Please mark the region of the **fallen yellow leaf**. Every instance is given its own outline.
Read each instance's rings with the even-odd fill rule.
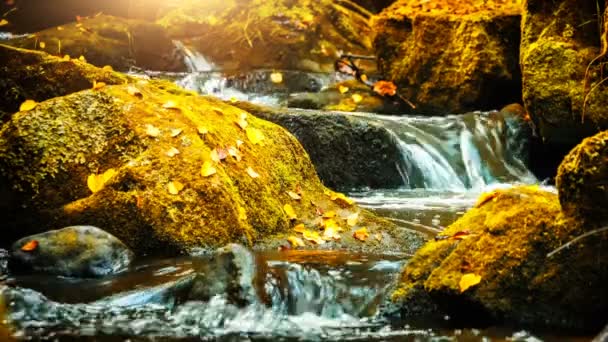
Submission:
[[[182,132],[183,130],[178,128],[176,129],[172,129],[171,132],[171,137],[175,137],[179,136]]]
[[[86,62],[86,58],[82,55],[77,58],[82,62]]]
[[[473,273],[467,273],[469,274],[464,274],[461,278],[459,284],[460,291],[461,293],[465,291],[471,287],[476,285],[480,283],[482,277]]]
[[[283,208],[284,210],[284,211],[290,220],[294,220],[297,219],[297,216],[294,209],[293,208],[290,204],[285,204]]]
[[[306,230],[303,233],[303,238],[306,240],[320,245],[325,244],[325,240],[320,236],[318,232],[314,231]]]
[[[180,191],[183,190],[184,186],[181,182],[177,181],[172,181],[174,182],[169,182],[167,188],[168,186],[168,192],[173,195],[175,195],[179,194]]]
[[[106,86],[106,83],[102,82],[98,82],[94,80],[93,83],[92,89],[95,90],[97,90],[101,89]]]
[[[343,207],[347,207],[352,206],[355,202],[351,199],[345,196],[344,194],[340,193],[335,193],[331,195],[330,199],[338,204]]]
[[[382,235],[383,234],[377,233],[373,236],[375,237],[377,241],[382,241]]]
[[[304,247],[305,245],[304,241],[298,237],[294,236],[289,236],[287,239],[291,244],[294,247]]]
[[[287,191],[287,194],[294,200],[301,200],[301,196],[296,193],[292,191]]]
[[[161,106],[166,109],[180,110],[180,109],[176,103],[174,101],[170,100],[166,102]]]
[[[217,171],[210,161],[205,161],[202,166],[201,169],[201,175],[204,177],[208,177],[215,174]]]
[[[336,216],[336,212],[332,210],[333,211],[328,211],[323,214],[323,218],[325,219],[334,218]]]
[[[41,49],[45,49],[46,45],[45,42],[41,42],[40,41],[39,46]]]
[[[240,153],[239,152],[236,147],[232,146],[231,145],[228,149],[228,154],[238,161],[241,161],[242,157]]]
[[[259,130],[255,128],[251,127],[247,127],[245,131],[247,136],[251,143],[255,145],[260,144],[264,139],[265,138],[263,133]]]
[[[20,105],[19,110],[22,111],[29,111],[35,108],[38,104],[36,101],[32,100],[26,100]]]
[[[5,19],[1,19],[0,22],[0,27],[3,26],[5,26],[9,24],[9,22]]]
[[[106,182],[114,176],[117,172],[112,168],[107,170],[102,174],[92,174],[88,176],[87,180],[87,184],[90,190],[94,193],[98,192],[104,188]]]
[[[323,235],[324,240],[329,241],[333,239],[334,240],[340,240],[341,237],[340,236],[335,228],[331,227],[325,229]]]
[[[325,219],[322,224],[323,229],[327,230],[328,229],[332,229],[338,231],[342,231],[342,229],[338,226],[337,222],[333,219]]]
[[[292,229],[295,231],[299,233],[303,233],[306,229],[305,230],[305,225],[302,223],[301,223],[297,225]]]
[[[339,85],[338,89],[341,94],[344,94],[348,92],[349,91],[349,87],[343,85]]]
[[[238,120],[234,122],[242,129],[245,130],[248,125],[247,118],[247,114],[242,112]]]
[[[66,61],[70,61],[71,59],[71,57],[70,56],[66,54],[66,55],[63,56],[63,60]]]
[[[223,110],[217,107],[213,107],[212,109],[214,113],[218,114],[219,115],[224,115],[224,114]]]
[[[283,77],[282,73],[278,72],[274,72],[270,74],[270,78],[271,82],[276,84],[284,82],[283,81]]]
[[[139,89],[134,86],[131,85],[127,87],[127,93],[132,96],[139,97],[137,98],[142,98],[143,96]]]
[[[365,242],[369,236],[369,234],[366,228],[364,227],[354,232],[353,235],[354,238],[363,242]]]
[[[359,213],[357,212],[352,214],[347,217],[347,224],[352,227],[356,225],[358,220]]]
[[[170,157],[173,157],[179,154],[180,152],[179,150],[174,147],[172,147],[167,151],[166,155]]]
[[[106,65],[102,67],[102,70],[105,71],[113,71],[113,67],[109,65]]]
[[[208,133],[208,129],[202,126],[198,126],[197,129],[198,133],[202,135],[204,135]]]
[[[150,124],[147,124],[146,127],[146,134],[149,136],[153,137],[157,137],[161,134],[160,129]]]
[[[241,146],[245,143],[244,142],[240,140],[237,140],[236,143],[238,149],[240,150]]]
[[[356,103],[360,103],[363,99],[363,97],[359,94],[353,94],[351,97],[354,102]]]
[[[246,171],[251,178],[259,178],[260,176],[259,174],[250,167],[249,166],[246,170]]]

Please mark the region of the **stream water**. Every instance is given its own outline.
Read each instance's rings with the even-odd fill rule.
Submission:
[[[395,278],[407,260],[407,255],[361,255],[338,252],[260,251],[252,252],[240,247],[233,247],[230,261],[219,263],[217,254],[204,254],[165,260],[142,260],[122,274],[98,280],[31,275],[0,277],[0,292],[7,300],[7,320],[18,338],[76,340],[94,336],[100,341],[145,340],[250,340],[447,341],[454,340],[465,341],[514,340],[518,341],[561,340],[566,337],[536,332],[532,334],[515,327],[491,327],[483,329],[459,329],[450,326],[448,316],[443,322],[428,322],[422,325],[403,321],[398,326],[390,325],[377,316],[379,306],[388,296]],[[424,231],[431,236],[451,223],[471,207],[480,193],[495,188],[538,182],[522,161],[526,151],[518,137],[518,130],[505,118],[492,113],[473,113],[459,116],[433,117],[384,116],[364,113],[353,113],[360,118],[374,122],[390,131],[398,142],[402,153],[403,186],[395,189],[355,189],[350,194],[357,202],[400,225]],[[284,82],[277,85],[269,81],[270,70],[224,75],[197,54],[188,51],[193,72],[183,75],[147,74],[156,77],[168,77],[188,88],[227,99],[234,98],[275,106],[283,105],[292,93],[306,91],[315,92],[340,78],[336,75],[283,72]],[[0,253],[0,270],[5,268],[6,253]],[[200,287],[218,290],[213,293],[201,293]],[[234,277],[233,268],[240,272]]]

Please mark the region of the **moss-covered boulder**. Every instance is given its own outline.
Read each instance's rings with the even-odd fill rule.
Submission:
[[[608,205],[608,130],[585,139],[568,154],[560,166],[556,180],[560,202],[564,210],[582,219],[599,222],[608,222],[608,213],[606,209]]]
[[[108,65],[118,70],[128,70],[132,67],[137,67],[145,69],[165,71],[182,71],[186,69],[183,58],[161,26],[149,22],[133,19],[129,19],[100,14],[92,17],[87,17],[75,22],[37,32],[28,36],[10,40],[5,43],[18,47],[42,51],[59,56],[68,55],[75,58],[82,56],[90,63],[97,66],[103,66]]]
[[[311,0],[294,1],[286,0],[214,0],[210,1],[182,0],[177,8],[168,13],[157,22],[165,28],[173,39],[179,39],[208,58],[219,67],[230,70],[243,70],[255,68],[292,69],[314,71],[333,71],[333,64],[340,51],[358,54],[369,54],[371,50],[369,19],[372,15],[360,6],[348,0],[337,2],[330,0],[315,1]]]
[[[134,80],[130,77],[113,71],[108,68],[102,69],[94,67],[76,58],[55,57],[43,52],[22,49],[0,44],[0,91],[3,95],[0,99],[0,121],[5,121],[9,119],[9,114],[17,112],[21,103],[28,99],[42,101],[53,97],[65,95],[82,90],[92,88],[95,82],[102,82],[106,84],[123,84]]]
[[[375,32],[374,45],[380,70],[386,78],[395,82],[401,95],[410,100],[417,106],[412,112],[430,114],[462,113],[477,110],[497,109],[507,104],[521,101],[521,79],[519,65],[520,23],[520,8],[515,1],[500,2],[498,6],[490,7],[486,1],[481,7],[472,5],[482,3],[475,1],[443,2],[399,0],[381,12],[374,20],[373,27]]]
[[[422,238],[414,233],[397,231],[394,226],[357,207],[350,200],[323,188],[305,151],[295,138],[282,128],[215,99],[203,98],[164,81],[142,81],[135,84],[104,86],[41,102],[31,110],[14,114],[0,131],[0,213],[4,219],[2,242],[9,243],[16,238],[62,226],[85,224],[97,226],[115,235],[139,255],[147,253],[170,255],[196,247],[215,247],[231,242],[255,243],[272,241],[284,245],[286,236],[297,234],[290,228],[300,221],[318,233],[323,220],[318,213],[336,212],[335,220],[343,229],[341,240],[323,244],[327,248],[339,247],[348,249],[412,251]],[[352,237],[353,232],[365,226],[371,234],[380,234],[380,238],[363,244]],[[359,212],[359,221],[354,227],[346,226],[346,217]],[[315,247],[308,241],[307,247]]]
[[[564,144],[572,147],[584,138],[608,127],[608,87],[602,80],[605,60],[600,59],[592,64],[592,60],[600,54],[600,34],[598,30],[598,20],[602,20],[602,1],[586,0],[564,0],[548,2],[541,0],[527,0],[525,4],[522,28],[521,63],[523,82],[523,95],[524,105],[546,142],[554,144]]]
[[[608,281],[608,256],[605,252],[608,234],[599,234],[587,237],[583,243],[576,243],[555,253],[556,249],[585,232],[587,226],[580,221],[562,213],[557,194],[529,186],[496,191],[482,196],[477,205],[418,251],[404,269],[393,297],[401,314],[407,317],[433,316],[442,317],[447,314],[452,320],[469,325],[508,322],[524,325],[591,331],[597,331],[604,325],[608,312],[608,293],[605,286]]]
[[[322,182],[327,186],[334,189],[349,190],[355,188],[395,188],[405,185],[399,167],[402,163],[402,157],[396,138],[386,129],[380,125],[364,118],[336,112],[323,112],[303,110],[279,110],[261,107],[246,103],[237,103],[236,105],[263,119],[273,122],[285,128],[297,138],[309,155]]]

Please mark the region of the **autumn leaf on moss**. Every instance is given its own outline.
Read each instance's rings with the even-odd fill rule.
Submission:
[[[305,245],[304,241],[298,237],[294,236],[289,236],[287,239],[293,247],[304,247]]]
[[[260,144],[264,139],[265,138],[263,133],[259,130],[255,128],[251,127],[247,127],[245,131],[248,138],[251,143],[255,145]]]
[[[34,251],[39,245],[38,241],[36,240],[31,240],[26,243],[20,248],[22,251],[29,252]]]
[[[70,56],[66,54],[66,55],[63,56],[63,60],[66,61],[70,61],[71,59],[71,57]]]
[[[471,287],[476,285],[480,283],[482,277],[473,273],[467,273],[469,274],[464,274],[461,278],[459,282],[459,286],[460,290],[461,293],[465,291]]]
[[[290,220],[294,220],[297,219],[297,216],[294,209],[293,208],[290,204],[285,204],[283,208],[284,210],[284,211]]]
[[[374,235],[375,239],[378,241],[382,241],[382,235],[381,233],[377,233],[375,234]]]
[[[359,215],[358,211],[357,213],[350,214],[347,218],[347,224],[352,227],[354,227],[357,223]]]
[[[287,191],[287,193],[291,199],[296,200],[301,200],[302,197],[298,194],[292,191]]]
[[[201,169],[201,175],[204,177],[208,177],[212,175],[216,174],[217,171],[210,161],[205,161],[202,166]]]
[[[392,96],[396,95],[397,91],[397,87],[396,86],[393,82],[380,80],[382,81],[377,81],[373,86],[373,91],[382,96]]]
[[[102,82],[98,82],[94,80],[93,83],[92,89],[94,90],[98,90],[104,88],[106,85],[106,83]]]
[[[334,227],[330,227],[325,229],[323,235],[323,239],[327,241],[334,240],[339,240],[342,238],[341,237],[338,232]]]
[[[113,67],[109,65],[106,65],[102,67],[102,70],[105,71],[111,71],[109,72],[113,71]]]
[[[201,135],[204,135],[208,133],[208,129],[202,126],[198,126],[197,128],[197,132]]]
[[[360,103],[363,99],[363,97],[359,94],[353,94],[351,97],[355,104],[356,103]]]
[[[181,182],[177,181],[172,181],[174,182],[169,182],[167,186],[169,194],[176,195],[183,190],[184,186]]]
[[[40,49],[45,49],[46,45],[45,42],[40,42],[39,45]]]
[[[339,85],[338,87],[338,91],[342,94],[344,94],[348,92],[349,91],[349,87],[343,85]]]
[[[236,140],[236,144],[238,149],[240,150],[242,145],[244,144],[244,142],[240,140]]]
[[[325,219],[322,224],[322,226],[324,230],[331,229],[337,231],[342,231],[342,228],[339,227],[337,223],[334,219]]]
[[[309,230],[305,230],[303,233],[303,238],[308,241],[312,242],[319,245],[325,244],[325,240],[320,236],[318,232]]]
[[[325,219],[334,218],[336,216],[336,212],[332,210],[333,211],[328,211],[323,214],[323,218]]]
[[[161,134],[160,129],[150,124],[147,124],[146,127],[146,134],[149,136],[153,137],[157,137]]]
[[[366,228],[365,227],[358,230],[353,233],[353,237],[358,240],[364,242],[369,238],[369,234]]]
[[[178,128],[176,129],[172,129],[171,132],[171,137],[175,137],[179,136],[182,132],[183,130]]]
[[[215,113],[219,115],[224,115],[224,113],[222,109],[217,107],[214,107],[210,109]]]
[[[296,232],[301,233],[302,233],[306,230],[305,227],[306,226],[302,223],[301,223],[297,225],[292,229]]]
[[[331,194],[330,199],[335,202],[339,205],[343,207],[348,207],[352,206],[355,202],[351,199],[345,196],[344,194],[340,193],[335,193]]]
[[[247,114],[243,113],[242,112],[239,118],[235,123],[243,130],[245,130],[246,129],[248,125],[247,118]]]
[[[86,58],[82,55],[80,56],[79,56],[78,60],[84,63],[86,63]]]
[[[246,170],[247,174],[252,178],[259,178],[260,176],[259,174],[250,167],[249,166]]]
[[[232,146],[230,146],[227,150],[229,155],[233,157],[233,158],[237,160],[237,162],[241,161],[242,157],[240,153],[236,147]]]
[[[282,73],[278,72],[274,72],[270,74],[270,79],[272,83],[278,84],[283,82],[283,77]]]
[[[107,170],[102,174],[92,174],[88,176],[87,181],[87,185],[92,192],[95,193],[103,189],[107,181],[113,177],[116,173],[115,169],[111,168]]]
[[[177,148],[173,147],[172,147],[167,151],[166,155],[170,157],[173,157],[179,154],[180,152]]]
[[[132,96],[134,96],[141,99],[142,97],[143,99],[143,95],[139,89],[134,86],[131,85],[127,87],[127,93]]]
[[[177,110],[181,110],[175,102],[171,100],[170,100],[166,102],[162,105],[163,108],[168,109]]]
[[[22,111],[29,111],[35,108],[38,104],[36,101],[28,99],[21,104],[19,110]]]

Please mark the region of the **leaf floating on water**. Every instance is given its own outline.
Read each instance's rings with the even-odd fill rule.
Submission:
[[[170,100],[166,102],[162,105],[163,108],[168,109],[177,110],[181,110],[175,102],[171,100]]]
[[[351,97],[354,102],[356,103],[360,103],[363,99],[363,97],[359,94],[353,94]]]
[[[197,129],[198,133],[202,135],[204,135],[208,133],[208,129],[202,126],[198,126]]]
[[[347,224],[352,227],[354,227],[357,223],[359,215],[358,211],[357,213],[350,214],[347,218]]]
[[[285,204],[283,208],[285,213],[291,221],[292,220],[296,220],[297,218],[297,216],[294,209],[293,208],[290,204]]]
[[[157,137],[161,134],[160,129],[150,124],[147,124],[146,127],[146,134],[149,136],[153,137]]]
[[[256,172],[250,167],[249,166],[246,170],[246,171],[250,177],[256,179],[254,178],[258,178],[261,176]]]
[[[292,229],[296,232],[299,233],[303,233],[306,229],[305,230],[305,225],[302,223],[301,223],[297,225]]]
[[[179,136],[182,132],[183,130],[179,128],[175,129],[172,129],[171,132],[171,137],[175,137]]]
[[[45,42],[40,42],[39,45],[40,49],[45,49],[46,45]]]
[[[93,83],[92,89],[95,90],[97,90],[101,89],[106,86],[106,83],[102,82],[98,82],[94,80]]]
[[[202,166],[201,169],[201,175],[204,177],[208,177],[212,175],[216,174],[217,171],[210,161],[205,161]]]
[[[289,236],[287,239],[293,247],[304,247],[305,245],[304,241],[298,237],[294,236]]]
[[[112,66],[108,65],[106,65],[102,67],[102,70],[105,71],[114,71]]]
[[[173,181],[168,183],[167,187],[170,194],[175,195],[179,194],[180,191],[183,190],[184,186],[181,182],[177,181]]]
[[[29,111],[35,108],[38,104],[36,101],[28,99],[21,104],[19,108],[20,111]]]
[[[251,143],[255,145],[260,144],[264,139],[265,138],[263,133],[259,130],[255,128],[251,127],[247,127],[245,131],[247,136]]]
[[[116,173],[115,169],[111,168],[107,170],[102,174],[92,174],[88,176],[87,181],[87,185],[92,192],[95,193],[103,189],[107,181],[113,177]]]
[[[349,91],[349,87],[343,85],[339,85],[338,88],[339,92],[342,94],[344,94],[348,92]]]
[[[309,230],[305,230],[303,233],[303,238],[308,241],[312,242],[319,245],[325,244],[325,240],[320,236],[318,232]]]
[[[1,19],[0,22],[0,27],[8,25],[10,23],[5,19]]]
[[[302,197],[296,193],[291,191],[287,191],[287,194],[294,200],[301,200]]]
[[[166,155],[171,158],[179,154],[180,152],[177,148],[173,147],[172,147],[167,151]]]
[[[36,250],[38,248],[39,244],[37,240],[31,240],[26,243],[20,248],[22,251],[29,252]]]
[[[471,287],[476,285],[480,283],[482,277],[473,273],[469,273],[464,275],[463,275],[459,282],[459,286],[460,290],[461,293],[465,291]]]
[[[358,230],[353,233],[353,237],[358,240],[364,242],[369,238],[369,234],[366,228],[365,227]]]
[[[270,79],[272,83],[278,84],[283,82],[283,77],[282,73],[278,72],[274,72],[270,74]]]
[[[134,96],[141,99],[142,97],[143,99],[143,95],[140,90],[136,87],[132,85],[131,85],[127,87],[127,93],[132,96]]]

